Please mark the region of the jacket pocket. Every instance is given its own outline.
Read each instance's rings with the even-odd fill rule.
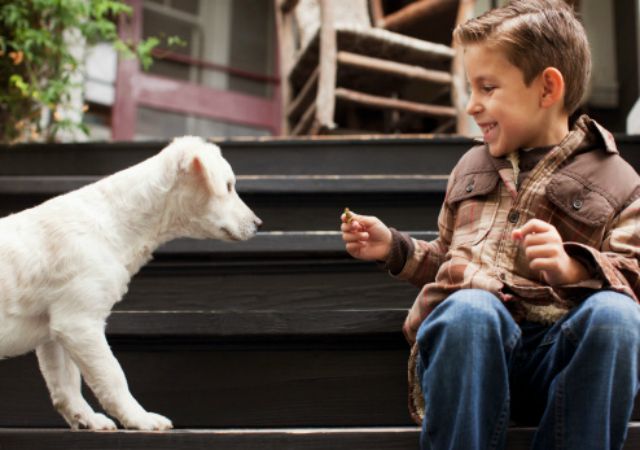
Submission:
[[[615,213],[615,208],[607,198],[605,193],[573,173],[560,171],[554,175],[546,188],[546,196],[549,201],[573,220],[588,228],[599,228],[608,223]]]
[[[468,246],[477,244],[485,238],[494,223],[499,203],[499,191],[496,187],[498,183],[498,175],[494,172],[479,172],[475,173],[464,174],[457,179],[451,189],[447,201],[450,206],[454,211],[454,226],[451,247]]]

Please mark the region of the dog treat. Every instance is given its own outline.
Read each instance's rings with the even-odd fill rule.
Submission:
[[[354,218],[352,213],[351,212],[347,206],[344,210],[344,213],[346,217],[346,222],[350,224],[353,219]]]

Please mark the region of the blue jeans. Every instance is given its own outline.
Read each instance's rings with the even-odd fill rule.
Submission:
[[[437,307],[421,325],[417,337],[420,352],[417,367],[426,406],[420,444],[422,450],[483,450],[504,448],[510,416],[538,425],[531,447],[536,450],[601,450],[622,448],[639,384],[640,320],[640,306],[627,296],[609,291],[600,291],[589,297],[562,319],[549,327],[529,322],[516,324],[501,301],[488,292],[480,290],[461,290],[452,295]]]

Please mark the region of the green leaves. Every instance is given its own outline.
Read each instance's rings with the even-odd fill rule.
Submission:
[[[50,108],[53,117],[57,109],[65,107],[73,87],[71,73],[82,65],[81,58],[72,47],[79,42],[91,45],[100,42],[109,42],[120,52],[126,56],[137,57],[145,70],[153,63],[152,51],[161,41],[153,37],[136,44],[122,41],[119,37],[116,24],[119,16],[132,14],[132,8],[121,0],[13,0],[0,3],[0,142],[4,143],[37,138],[53,140],[59,130],[66,128],[87,129],[84,125],[67,120],[52,120],[44,127],[41,118],[43,109]],[[180,43],[175,38],[168,38],[169,46]]]
[[[13,86],[19,90],[21,96],[25,97],[29,97],[29,86],[20,75],[14,74],[9,78],[9,82],[10,86]]]

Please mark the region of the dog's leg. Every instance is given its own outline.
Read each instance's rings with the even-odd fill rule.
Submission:
[[[52,316],[52,328],[54,336],[70,354],[80,369],[85,381],[92,390],[108,414],[116,418],[127,428],[146,430],[164,430],[172,428],[172,424],[170,420],[158,414],[147,412],[135,399],[129,391],[126,379],[123,370],[109,348],[104,332],[104,322],[82,318],[67,317],[62,321],[55,320]]]
[[[37,347],[36,352],[38,358],[40,369],[46,382],[54,406],[73,429],[113,430],[117,428],[114,422],[104,415],[95,412],[82,396],[80,371],[61,345],[54,341],[50,341]]]

